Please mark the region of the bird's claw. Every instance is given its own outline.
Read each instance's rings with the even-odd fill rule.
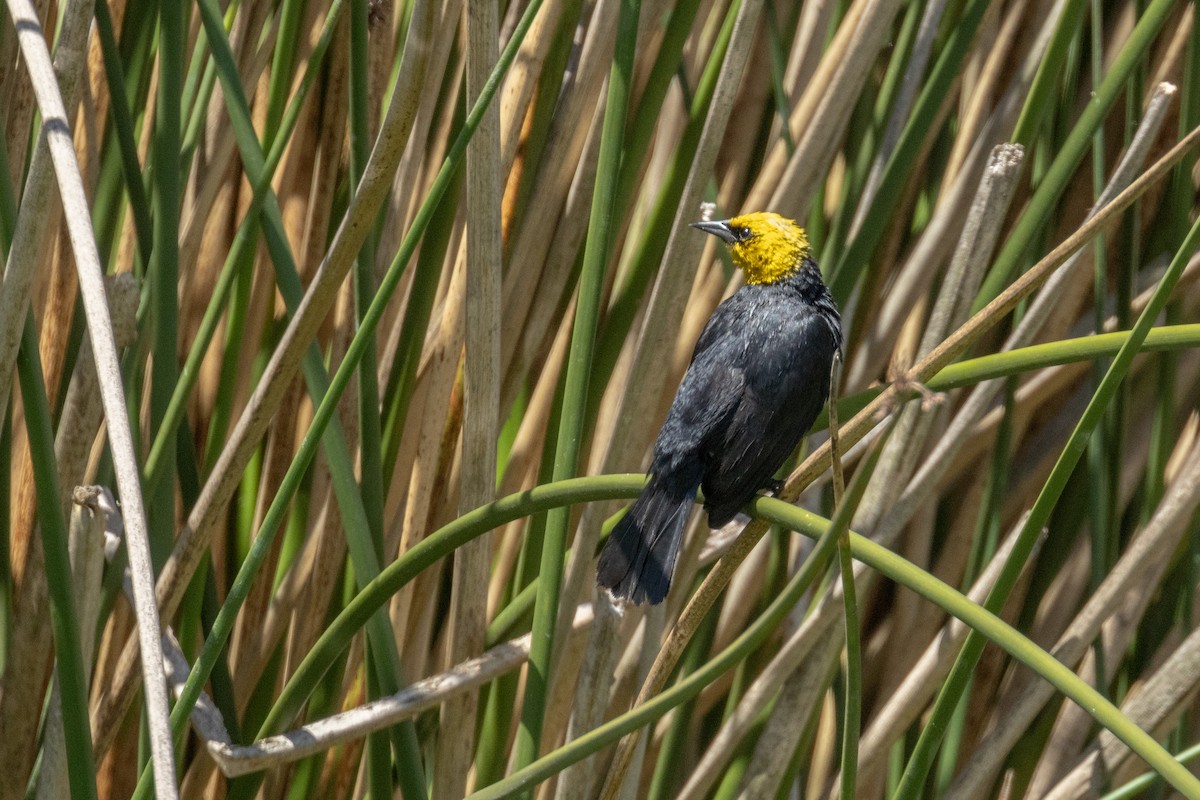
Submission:
[[[776,497],[780,496],[785,484],[783,480],[771,478],[773,479],[768,480],[763,489],[769,494]]]

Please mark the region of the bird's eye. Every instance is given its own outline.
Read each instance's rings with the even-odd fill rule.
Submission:
[[[749,228],[744,226],[736,226],[731,228],[731,231],[739,242],[744,242],[751,238],[751,232]]]

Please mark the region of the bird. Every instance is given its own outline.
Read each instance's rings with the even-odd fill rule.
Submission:
[[[702,489],[710,529],[724,527],[760,490],[780,488],[773,476],[804,437],[829,397],[832,361],[841,354],[842,338],[839,310],[821,276],[804,229],[793,220],[772,212],[750,212],[719,221],[694,222],[691,226],[719,238],[726,245],[733,263],[744,272],[745,284],[715,309],[698,339],[689,365],[655,442],[646,486],[609,535],[597,564],[597,583],[616,598],[636,604],[659,604],[668,592],[688,516],[698,489]]]

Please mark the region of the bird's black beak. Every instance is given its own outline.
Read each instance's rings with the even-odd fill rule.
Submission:
[[[737,238],[731,229],[727,220],[722,220],[718,221],[704,221],[691,223],[690,226],[718,237],[727,244],[732,244],[737,241]]]

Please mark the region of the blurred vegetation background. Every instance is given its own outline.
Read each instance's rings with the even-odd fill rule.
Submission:
[[[278,2],[11,0],[0,18],[0,239],[6,259],[0,301],[0,797],[363,797],[804,797],[1196,797],[1200,784],[1166,754],[1198,751],[1200,449],[1196,143],[1171,150],[1200,124],[1200,44],[1195,4],[1177,0],[466,0],[282,0]],[[768,209],[802,220],[842,311],[847,340],[838,417],[848,489],[829,479],[827,419],[819,423],[783,493],[805,511],[758,500],[752,513],[778,524],[737,522],[711,536],[698,513],[663,607],[614,609],[591,582],[597,540],[639,486],[649,449],[705,319],[741,278],[711,239],[689,228],[705,202],[715,218]],[[124,590],[125,547],[104,563],[100,530],[121,531],[146,529],[176,691],[174,773],[150,782],[150,753],[167,758],[164,713],[144,701],[135,614]],[[136,458],[109,444],[100,387],[123,388]],[[85,308],[110,310],[120,371],[93,358]],[[45,98],[58,93],[65,107],[76,163],[47,149],[65,130]],[[80,484],[107,487],[122,500],[119,510],[70,501]],[[31,83],[37,37],[54,55],[53,81]],[[123,464],[139,476],[146,520],[117,476]],[[270,747],[240,748],[307,722],[320,723]],[[1096,225],[1084,220],[1156,164]],[[77,271],[107,275],[107,305]],[[629,709],[649,673],[648,703]]]

